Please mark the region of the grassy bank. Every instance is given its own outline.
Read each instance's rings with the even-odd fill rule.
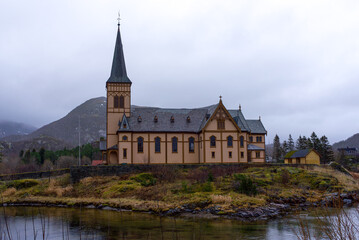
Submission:
[[[76,206],[92,205],[106,207],[106,206],[132,210],[162,212],[177,208],[203,209],[214,208],[220,209],[219,214],[224,214],[243,209],[263,207],[273,202],[295,204],[304,202],[309,203],[319,202],[331,193],[353,191],[359,190],[358,182],[352,177],[336,171],[317,167],[311,170],[289,167],[272,167],[250,168],[246,170],[215,168],[210,170],[205,167],[201,167],[194,170],[159,168],[155,171],[118,177],[91,177],[83,179],[78,183],[72,185],[68,174],[53,179],[35,180],[30,179],[5,182],[0,182],[0,192],[5,203],[34,203]]]

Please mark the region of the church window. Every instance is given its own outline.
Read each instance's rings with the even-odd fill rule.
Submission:
[[[138,149],[138,153],[143,153],[143,138],[141,137],[140,136],[137,140]]]
[[[124,97],[122,96],[120,96],[119,101],[119,106],[120,108],[124,108]]]
[[[253,142],[253,137],[251,135],[249,138],[250,143],[251,142]]]
[[[118,108],[119,106],[119,100],[118,96],[114,96],[114,108]]]
[[[232,152],[230,150],[229,154],[229,158],[232,158]]]
[[[210,147],[216,147],[216,137],[215,136],[211,136],[210,139]]]
[[[241,152],[241,158],[244,158],[244,152]]]
[[[215,158],[215,152],[211,152],[212,159],[213,158]]]
[[[260,152],[258,150],[256,153],[256,158],[260,158]]]
[[[155,140],[155,153],[160,153],[161,151],[161,139],[158,137],[156,137]]]
[[[194,139],[195,138],[191,137],[189,139],[189,152],[192,153],[194,152]]]
[[[257,136],[256,139],[257,142],[262,142],[262,137],[261,136]]]
[[[173,137],[172,140],[172,151],[173,153],[177,153],[178,151],[177,145],[178,141],[177,137]]]
[[[126,159],[127,159],[127,149],[125,149],[127,148],[123,149],[123,158]]]
[[[127,141],[128,139],[128,137],[127,136],[123,136],[122,139],[123,141]]]
[[[244,138],[242,135],[240,138],[240,147],[244,147]]]
[[[228,136],[227,139],[227,147],[233,147],[233,137],[232,136]]]
[[[218,119],[217,122],[217,129],[225,129],[225,120],[223,119]]]

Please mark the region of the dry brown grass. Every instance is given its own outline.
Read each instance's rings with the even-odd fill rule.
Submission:
[[[228,195],[214,195],[214,194],[210,196],[213,204],[231,204],[232,202],[232,197]]]
[[[315,166],[313,169],[314,172],[319,172],[317,173],[326,174],[335,177],[344,188],[345,190],[349,191],[358,190],[359,188],[359,183],[355,178],[340,172],[332,169]]]
[[[6,197],[14,195],[17,191],[15,188],[9,188],[5,190],[2,194],[3,197]]]

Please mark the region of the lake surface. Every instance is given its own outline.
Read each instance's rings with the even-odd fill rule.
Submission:
[[[299,223],[296,217],[287,217],[280,219],[250,223],[245,223],[234,220],[216,219],[183,218],[161,217],[144,213],[122,212],[92,209],[39,207],[8,207],[4,208],[0,208],[0,240],[9,239],[9,235],[14,239],[63,239],[177,239],[260,239],[281,240],[298,239],[295,233]],[[314,217],[307,217],[311,231],[316,232],[316,223]]]

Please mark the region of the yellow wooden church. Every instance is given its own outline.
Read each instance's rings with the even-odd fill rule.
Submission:
[[[127,75],[119,24],[112,66],[111,74],[106,83],[107,95],[107,115],[106,140],[100,142],[100,148],[103,153],[105,164],[187,164],[210,163],[230,163],[265,162],[265,137],[267,133],[260,119],[252,120],[246,120],[240,108],[231,110],[226,109],[221,99],[215,104],[206,107],[191,109],[172,109],[152,107],[131,106],[131,81]]]

